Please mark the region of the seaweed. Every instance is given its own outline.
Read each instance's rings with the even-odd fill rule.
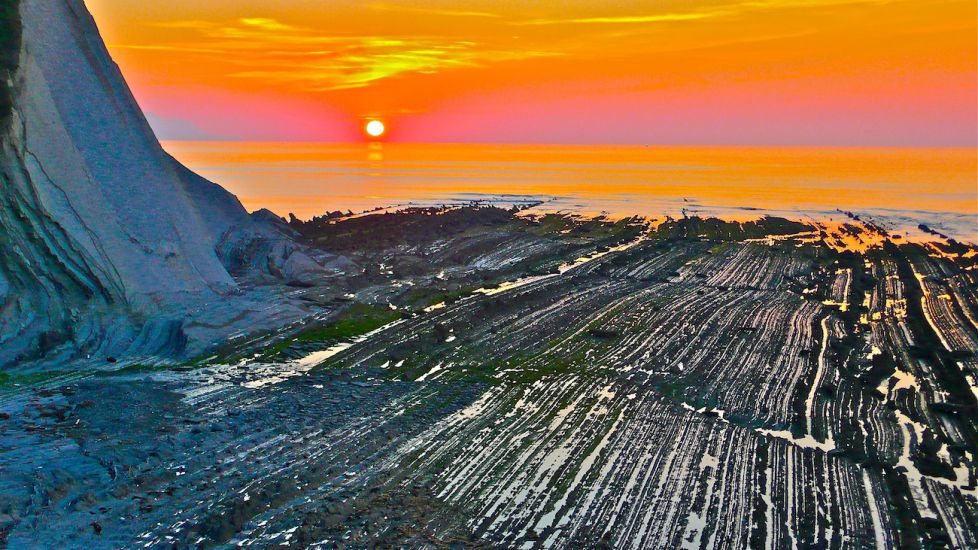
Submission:
[[[659,238],[690,240],[706,240],[714,242],[736,242],[773,236],[789,235],[814,231],[811,225],[778,217],[766,216],[754,221],[742,222],[727,221],[718,218],[693,216],[677,220],[669,220],[658,227],[656,234]]]
[[[262,358],[268,360],[277,358],[297,345],[310,344],[320,345],[325,344],[332,344],[351,340],[380,328],[401,318],[401,312],[360,303],[354,303],[351,307],[329,324],[307,328],[293,336],[268,347],[262,354]]]
[[[428,208],[411,208],[399,211],[374,214],[337,221],[330,217],[317,217],[305,223],[294,218],[290,224],[308,244],[324,246],[330,250],[344,252],[350,251],[383,250],[399,245],[414,245],[456,235],[475,228],[512,221],[516,211],[493,207],[470,206],[456,209]]]

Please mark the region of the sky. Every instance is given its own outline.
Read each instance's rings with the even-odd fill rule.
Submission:
[[[412,142],[927,146],[975,146],[978,142],[978,15],[975,0],[730,0],[588,1],[386,0],[382,1],[262,0],[86,0],[113,55],[162,140],[362,141],[365,121],[376,117],[388,125],[386,140]]]

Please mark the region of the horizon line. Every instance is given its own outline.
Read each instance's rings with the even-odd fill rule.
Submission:
[[[226,143],[324,145],[455,145],[488,146],[528,146],[551,147],[635,147],[658,148],[808,148],[835,149],[972,149],[978,156],[978,142],[971,144],[921,144],[917,145],[905,144],[844,144],[822,143],[709,143],[687,142],[679,143],[591,142],[541,142],[443,141],[352,140],[344,141],[331,140],[271,139],[179,139],[156,137],[161,144],[194,143]]]

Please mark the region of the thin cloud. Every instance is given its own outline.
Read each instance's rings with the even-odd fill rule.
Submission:
[[[147,51],[176,52],[188,53],[211,54],[221,55],[227,52],[221,49],[208,48],[173,45],[149,45],[127,44],[109,44],[110,49],[125,49]]]
[[[546,18],[511,22],[515,25],[525,26],[542,25],[583,24],[606,25],[626,25],[694,21],[736,15],[746,12],[785,9],[821,8],[848,5],[884,5],[898,2],[902,0],[747,0],[747,1],[714,6],[711,10],[649,14],[563,18]]]
[[[727,11],[672,13],[648,15],[620,16],[596,17],[561,19],[539,19],[514,22],[515,25],[549,25],[572,24],[632,24],[689,21],[706,19],[729,14],[728,10]]]
[[[906,0],[751,0],[737,4],[737,5],[748,9],[752,8],[756,9],[799,8],[826,7],[856,5],[884,5],[898,3]]]
[[[285,24],[274,19],[264,18],[242,18],[239,22],[247,26],[270,31],[287,31],[296,30],[296,28],[290,25]]]
[[[501,18],[502,16],[498,14],[489,12],[428,8],[401,6],[377,3],[368,5],[369,8],[376,11],[393,12],[400,12],[452,17],[494,18]]]
[[[208,21],[200,20],[175,20],[173,21],[169,21],[147,22],[146,24],[153,27],[168,29],[178,29],[201,30],[212,28],[216,26],[216,24]]]
[[[448,70],[470,67],[477,67],[499,62],[560,55],[560,53],[530,50],[489,48],[471,41],[463,41],[442,37],[409,36],[401,37],[329,35],[313,29],[298,27],[269,18],[247,17],[228,23],[197,21],[182,21],[163,23],[161,27],[192,30],[199,34],[199,39],[190,42],[145,46],[128,43],[121,48],[178,51],[218,55],[236,65],[247,65],[249,69],[228,73],[230,77],[290,84],[311,91],[326,91],[365,87],[382,80],[409,74],[433,74]]]
[[[378,81],[406,74],[434,74],[445,70],[482,66],[488,63],[557,55],[552,52],[481,50],[459,43],[446,43],[427,39],[413,40],[400,40],[396,45],[373,37],[352,37],[346,45],[314,61],[305,61],[297,59],[295,63],[285,64],[280,63],[270,68],[237,72],[228,76],[294,84],[312,91],[327,91],[366,87]]]

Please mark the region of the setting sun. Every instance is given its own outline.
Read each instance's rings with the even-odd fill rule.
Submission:
[[[386,132],[386,128],[384,123],[378,120],[372,120],[367,123],[365,129],[366,133],[370,136],[376,138],[383,136]]]

